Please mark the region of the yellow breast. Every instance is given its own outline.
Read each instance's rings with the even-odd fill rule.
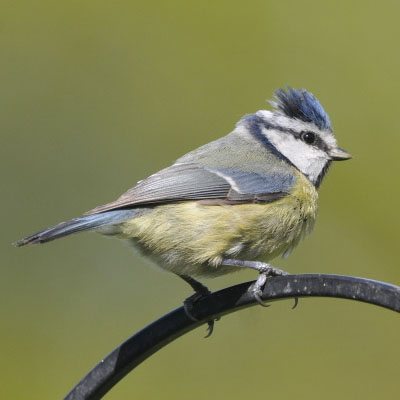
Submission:
[[[261,204],[221,205],[217,206],[207,205],[192,201],[159,206],[149,209],[142,209],[135,218],[121,225],[121,237],[132,239],[142,252],[152,257],[161,267],[176,273],[185,273],[194,276],[217,275],[232,271],[234,268],[218,266],[224,258],[267,261],[295,246],[303,236],[311,231],[317,214],[317,193],[313,185],[300,173],[296,171],[297,179],[290,195],[271,203]]]

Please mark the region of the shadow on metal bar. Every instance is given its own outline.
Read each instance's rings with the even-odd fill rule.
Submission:
[[[106,393],[126,375],[142,362],[170,342],[210,320],[257,304],[251,290],[254,280],[224,289],[213,293],[197,302],[194,307],[193,314],[198,318],[196,322],[187,317],[182,306],[155,321],[134,335],[119,346],[98,364],[70,391],[64,400],[93,400],[102,398]],[[380,306],[400,313],[400,287],[377,281],[361,278],[337,275],[313,274],[305,274],[274,277],[268,280],[263,291],[262,300],[269,301],[300,297],[328,297],[341,298],[360,301]]]

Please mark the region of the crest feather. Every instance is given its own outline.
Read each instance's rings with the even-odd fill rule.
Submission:
[[[279,89],[275,91],[275,97],[276,101],[271,102],[272,106],[280,113],[285,115],[290,118],[295,118],[307,122],[314,123],[318,128],[333,131],[329,117],[317,99],[311,93],[304,89],[295,89],[288,87],[286,91],[283,89]]]

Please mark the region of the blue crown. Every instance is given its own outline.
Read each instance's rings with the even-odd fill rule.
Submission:
[[[275,98],[277,101],[271,103],[278,111],[290,118],[295,118],[307,122],[311,122],[321,129],[326,129],[332,131],[331,123],[329,117],[317,99],[309,92],[304,89],[294,89],[288,86],[287,91],[281,89],[275,90]]]

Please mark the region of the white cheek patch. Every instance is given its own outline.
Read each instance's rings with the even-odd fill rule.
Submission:
[[[292,134],[276,130],[263,128],[262,132],[273,146],[304,174],[307,176],[312,183],[316,182],[318,177],[329,159],[325,152],[317,148],[308,145],[299,139],[296,139]]]

